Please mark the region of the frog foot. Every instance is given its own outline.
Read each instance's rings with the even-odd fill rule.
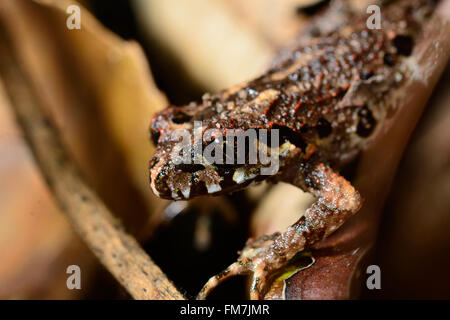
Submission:
[[[324,164],[318,164],[306,170],[302,165],[298,169],[297,174],[291,174],[286,176],[288,182],[290,176],[298,177],[303,175],[303,179],[297,180],[291,180],[292,183],[316,196],[318,198],[295,223],[289,227],[282,233],[277,233],[270,236],[264,236],[255,240],[250,240],[242,251],[238,260],[222,272],[209,280],[198,295],[198,299],[204,299],[213,288],[226,279],[235,275],[253,274],[253,280],[250,293],[251,299],[259,299],[264,297],[269,284],[269,276],[282,267],[298,253],[311,246],[318,241],[326,237],[339,228],[344,222],[358,211],[362,204],[361,197],[354,187],[344,178]]]
[[[250,291],[250,298],[254,300],[258,299],[262,299],[269,288],[271,272],[279,269],[282,265],[273,249],[272,245],[274,240],[279,237],[279,233],[274,233],[276,234],[263,236],[254,240],[250,239],[244,248],[240,253],[239,259],[224,270],[218,274],[210,278],[198,295],[196,299],[204,300],[212,290],[225,280],[231,277],[241,275],[247,275],[252,274],[252,283]]]

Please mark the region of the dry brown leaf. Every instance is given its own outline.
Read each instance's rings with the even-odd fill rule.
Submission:
[[[87,284],[92,267],[93,259],[54,204],[53,200],[42,180],[12,115],[10,105],[0,81],[0,155],[0,201],[1,205],[0,214],[0,278],[0,299],[28,299],[32,298],[49,299],[67,299],[80,298],[83,292],[66,290],[66,269],[69,264],[77,263],[83,267],[84,276]]]
[[[384,215],[385,221],[381,229],[382,235],[377,253],[377,258],[383,271],[383,293],[385,298],[414,299],[450,299],[448,287],[450,276],[448,272],[450,265],[450,235],[448,231],[450,227],[450,157],[450,145],[448,139],[450,135],[450,68],[447,68],[435,92],[404,156],[391,193],[389,205]]]
[[[65,9],[75,1],[36,1],[37,5],[26,1],[8,1],[1,3],[2,19],[19,56],[42,102],[53,116],[71,152],[94,187],[110,206],[127,224],[141,229],[147,217],[144,212],[150,214],[161,209],[166,204],[149,192],[147,166],[152,153],[152,145],[148,139],[148,125],[153,113],[167,104],[166,99],[155,86],[148,66],[139,45],[134,42],[124,41],[103,27],[82,7],[82,30],[69,30],[66,26],[67,15]],[[17,26],[17,20],[24,22]]]
[[[219,0],[233,7],[236,16],[250,24],[255,31],[259,34],[270,44],[275,48],[280,48],[284,46],[297,36],[302,24],[307,20],[297,14],[297,8],[318,2],[318,0],[248,0],[244,1],[238,0]]]
[[[264,38],[245,18],[239,17],[230,5],[223,1],[199,0],[134,0],[135,11],[144,30],[148,36],[156,39],[180,60],[194,80],[208,90],[215,92],[258,75],[263,70],[267,67],[273,54],[273,48]]]

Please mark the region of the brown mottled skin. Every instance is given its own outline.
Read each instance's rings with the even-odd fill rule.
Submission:
[[[316,196],[317,200],[298,221],[282,233],[263,237],[247,243],[238,260],[220,274],[211,278],[199,294],[199,298],[205,298],[211,289],[228,277],[238,274],[254,274],[250,298],[262,298],[267,291],[269,275],[280,268],[296,254],[332,233],[361,208],[362,199],[353,186],[335,171],[356,157],[367,144],[374,131],[380,128],[392,105],[388,102],[390,93],[402,84],[405,62],[414,47],[414,38],[434,7],[433,1],[418,0],[414,1],[398,0],[382,8],[382,29],[370,30],[365,26],[368,14],[351,12],[342,4],[322,13],[322,17],[334,10],[345,12],[347,24],[335,26],[333,30],[322,34],[324,28],[319,16],[314,25],[314,35],[308,34],[299,39],[297,46],[282,53],[267,72],[253,81],[246,82],[215,95],[206,94],[200,102],[181,107],[170,106],[155,115],[151,125],[151,135],[158,148],[150,164],[151,187],[158,196],[170,199],[189,199],[198,195],[227,193],[244,188],[253,182],[267,179],[288,182]],[[279,129],[281,142],[287,150],[280,160],[280,169],[272,176],[257,175],[244,181],[235,182],[233,175],[236,170],[252,171],[262,164],[222,165],[174,165],[170,156],[175,142],[170,135],[177,129],[193,130],[195,120],[204,122],[202,130],[216,127],[224,137],[229,129]],[[203,146],[214,142],[206,139]]]

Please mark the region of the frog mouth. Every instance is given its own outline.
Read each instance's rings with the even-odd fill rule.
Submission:
[[[198,196],[207,195],[219,195],[232,192],[244,188],[254,181],[260,181],[266,178],[258,175],[258,168],[239,165],[210,165],[206,166],[200,165],[180,165],[169,168],[163,161],[159,161],[150,168],[150,186],[155,195],[161,198],[172,200],[187,200]]]
[[[214,163],[208,164],[179,164],[175,165],[169,161],[164,161],[162,157],[155,155],[150,164],[150,185],[152,190],[158,197],[173,200],[187,200],[198,196],[209,195],[219,195],[237,191],[243,189],[252,184],[258,183],[276,174],[279,169],[280,162],[276,162],[275,170],[267,174],[263,171],[272,167],[273,163],[264,164],[260,163],[252,164],[218,164]],[[275,151],[270,151],[277,154],[277,159],[285,157],[294,146],[290,142],[286,142]]]

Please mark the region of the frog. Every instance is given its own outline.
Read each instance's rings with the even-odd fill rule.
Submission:
[[[365,12],[352,11],[339,0],[339,10],[333,4],[314,21],[308,31],[277,57],[267,71],[260,76],[214,94],[204,94],[200,100],[184,106],[170,105],[153,116],[150,127],[150,135],[157,148],[150,162],[150,187],[158,197],[174,200],[189,200],[199,196],[216,196],[242,190],[253,184],[264,181],[290,183],[317,198],[296,222],[283,231],[248,240],[235,262],[208,280],[196,298],[203,299],[219,284],[234,275],[251,275],[250,299],[262,299],[269,288],[271,276],[283,267],[296,255],[308,249],[337,230],[363,206],[363,198],[353,184],[339,172],[358,158],[395,109],[390,97],[405,82],[405,71],[414,48],[415,38],[435,7],[434,1],[418,0],[409,1],[397,0],[382,6],[382,29],[369,29],[366,23],[368,16]],[[263,175],[261,169],[268,167],[263,161],[238,163],[203,161],[183,163],[174,159],[173,154],[180,140],[174,137],[174,132],[187,131],[191,143],[187,152],[191,156],[211,145],[237,153],[236,145],[227,135],[236,128],[245,133],[252,130],[272,133],[278,140],[274,147],[256,137],[255,147],[278,157],[277,169]],[[327,15],[337,12],[346,18],[330,30]],[[195,136],[201,136],[200,145],[193,140]],[[202,136],[209,130],[214,130],[214,135]]]

